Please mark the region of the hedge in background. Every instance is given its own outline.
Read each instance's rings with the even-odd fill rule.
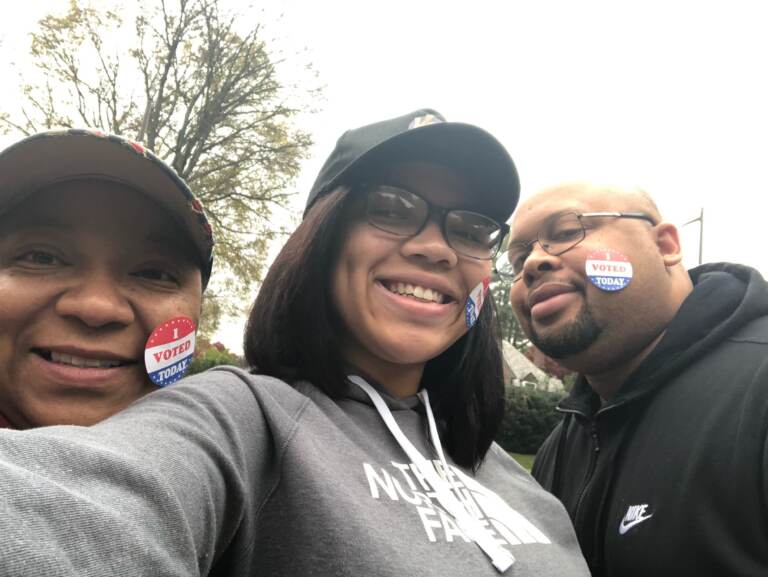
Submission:
[[[215,366],[224,365],[229,365],[242,366],[243,362],[241,358],[233,353],[225,349],[221,350],[212,346],[194,357],[187,375],[191,375],[203,372]]]
[[[509,387],[506,392],[505,413],[496,441],[505,449],[510,452],[526,454],[534,454],[561,418],[560,414],[555,410],[557,403],[564,397],[566,393],[556,393],[537,390],[531,387]]]

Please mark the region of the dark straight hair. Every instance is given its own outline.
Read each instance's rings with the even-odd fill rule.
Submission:
[[[269,270],[251,310],[245,334],[244,348],[246,359],[255,372],[280,378],[290,383],[299,380],[307,380],[335,399],[343,396],[348,386],[341,351],[341,342],[345,329],[335,309],[331,291],[332,273],[349,225],[345,209],[353,195],[348,187],[339,187],[315,202],[298,228],[290,237]],[[491,445],[503,415],[504,393],[500,332],[493,298],[488,294],[475,326],[439,356],[427,362],[421,384],[429,391],[437,418],[445,421],[444,446],[456,463],[467,468],[477,468]]]

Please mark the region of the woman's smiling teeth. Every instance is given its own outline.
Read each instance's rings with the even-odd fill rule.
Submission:
[[[123,364],[123,362],[116,360],[90,359],[64,353],[59,353],[54,351],[50,351],[49,360],[55,363],[63,364],[77,367],[94,368],[110,368],[119,366]]]
[[[417,285],[399,282],[388,282],[382,283],[389,291],[400,295],[412,297],[423,301],[441,304],[447,300],[446,296],[438,291]]]

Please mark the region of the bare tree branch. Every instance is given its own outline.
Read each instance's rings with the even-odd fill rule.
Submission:
[[[134,24],[135,42],[131,50],[120,49],[115,43],[123,24],[116,11],[87,5],[85,0],[70,0],[66,14],[43,17],[32,36],[31,51],[37,70],[26,71],[22,84],[25,103],[17,114],[0,113],[0,130],[28,133],[55,126],[72,126],[74,122],[140,139],[188,181],[198,196],[205,202],[217,233],[217,269],[231,272],[236,280],[206,297],[222,300],[207,310],[227,310],[227,294],[242,294],[260,279],[268,241],[277,234],[271,221],[274,209],[285,207],[291,195],[289,191],[311,142],[310,136],[293,126],[297,114],[311,110],[319,88],[313,87],[287,92],[278,79],[278,67],[286,64],[269,53],[258,25],[239,35],[236,16],[222,11],[218,0],[142,0]]]

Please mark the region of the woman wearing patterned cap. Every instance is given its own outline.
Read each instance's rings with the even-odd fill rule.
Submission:
[[[201,210],[184,183],[166,165],[136,143],[84,129],[43,133],[24,139],[0,153],[0,403],[0,426],[20,429],[53,424],[90,424],[100,421],[156,388],[145,367],[145,346],[155,326],[182,316],[197,324],[203,287],[210,270],[211,234]]]
[[[499,249],[520,190],[515,168],[506,151],[490,134],[474,126],[447,122],[433,110],[423,110],[344,133],[310,192],[305,217],[267,274],[249,319],[244,346],[253,374],[232,367],[214,369],[151,395],[97,426],[63,431],[38,429],[32,435],[0,433],[1,531],[12,531],[13,539],[0,541],[0,574],[39,575],[41,566],[55,567],[56,575],[256,575],[419,576],[513,575],[584,576],[588,573],[564,508],[492,441],[503,412],[503,377],[493,301],[487,295],[492,259]],[[31,499],[49,504],[31,517],[23,506]],[[34,474],[34,491],[21,494],[21,482]],[[77,472],[65,469],[73,455],[79,460]]]

